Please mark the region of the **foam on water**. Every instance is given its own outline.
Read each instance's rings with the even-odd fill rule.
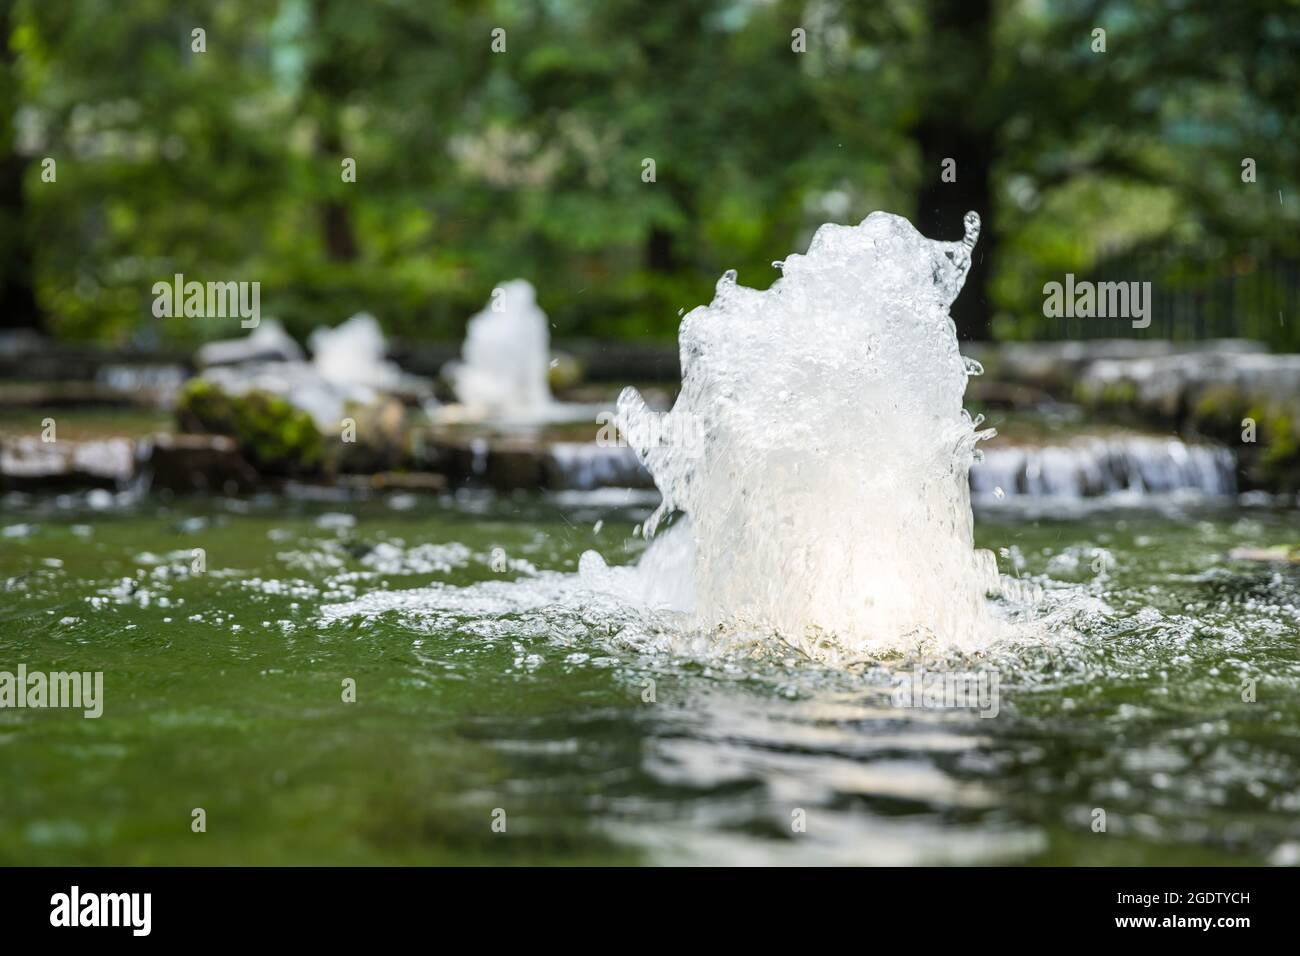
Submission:
[[[927,240],[902,217],[876,212],[856,226],[825,225],[818,230],[806,254],[785,259],[782,277],[766,291],[745,288],[730,271],[719,281],[713,302],[686,315],[679,332],[683,387],[671,412],[653,413],[633,388],[619,398],[619,424],[663,493],[663,503],[644,528],[651,537],[668,516],[685,515],[684,525],[653,545],[642,561],[643,593],[649,601],[690,611],[697,626],[769,630],[817,657],[830,645],[839,656],[926,645],[973,650],[990,642],[998,630],[984,595],[998,589],[993,555],[974,550],[968,479],[978,440],[987,436],[961,407],[967,379],[979,366],[962,359],[948,309],[964,283],[979,230],[978,215],[967,213],[963,241]]]

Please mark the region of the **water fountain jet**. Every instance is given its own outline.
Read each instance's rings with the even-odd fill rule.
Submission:
[[[645,527],[651,537],[668,515],[683,513],[681,525],[652,545],[642,562],[648,599],[691,611],[700,625],[768,629],[817,657],[828,641],[840,656],[934,643],[943,647],[975,648],[988,643],[995,629],[985,594],[997,590],[996,564],[990,552],[974,550],[968,475],[979,439],[991,437],[961,408],[967,377],[976,372],[961,356],[949,307],[963,286],[979,231],[979,216],[967,212],[963,239],[953,243],[926,239],[902,217],[876,212],[856,226],[825,225],[817,231],[806,254],[786,257],[782,276],[766,291],[745,288],[730,271],[719,280],[713,302],[686,315],[679,332],[683,384],[666,424],[630,387],[620,396],[618,424],[659,487],[664,501]],[[657,548],[688,552],[670,563],[657,560]],[[696,441],[650,440],[650,436],[693,435]]]

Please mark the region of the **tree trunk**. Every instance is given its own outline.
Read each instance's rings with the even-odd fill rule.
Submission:
[[[24,329],[39,330],[43,328],[42,316],[37,304],[33,281],[34,256],[28,225],[28,208],[24,191],[24,179],[29,161],[17,152],[12,121],[18,106],[18,87],[15,58],[9,42],[12,30],[11,5],[0,2],[0,140],[0,329]]]
[[[308,85],[319,125],[316,137],[315,151],[325,169],[331,167],[336,178],[345,154],[337,110],[349,94],[346,56],[339,48],[333,34],[324,28],[327,13],[326,0],[316,0],[314,7],[314,21],[318,35],[317,48],[308,76]],[[322,199],[319,209],[322,242],[327,258],[334,262],[352,262],[358,257],[359,250],[352,222],[350,204],[336,196]]]
[[[662,227],[654,226],[648,236],[645,253],[645,263],[648,270],[654,272],[669,273],[673,271],[677,264],[674,248],[674,238],[672,233]]]
[[[326,201],[321,211],[325,250],[328,258],[332,261],[341,262],[350,262],[357,258],[358,252],[348,207],[339,201]]]
[[[988,339],[991,333],[988,282],[997,240],[997,226],[990,172],[996,151],[995,128],[970,108],[989,81],[991,13],[989,0],[930,0],[933,57],[929,69],[930,91],[914,134],[921,156],[921,184],[917,195],[916,226],[928,238],[950,240],[962,239],[964,212],[974,209],[983,221],[967,283],[951,309],[959,339]],[[955,160],[955,182],[943,181],[944,160]]]

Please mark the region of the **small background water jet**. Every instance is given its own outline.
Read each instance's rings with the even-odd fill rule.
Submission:
[[[535,290],[527,280],[518,279],[503,284],[495,290],[488,305],[469,320],[462,350],[462,361],[451,366],[448,372],[458,399],[469,413],[506,420],[526,420],[545,417],[554,403],[548,384],[549,334],[546,315],[537,304]]]
[[[311,335],[309,341],[317,371],[329,381],[382,390],[401,390],[411,378],[386,357],[387,343],[377,320],[370,313],[360,313],[334,328],[317,328]]]
[[[782,277],[765,292],[740,286],[730,271],[719,281],[713,303],[689,312],[680,327],[682,390],[670,413],[654,413],[631,387],[619,397],[619,424],[663,494],[663,503],[644,529],[650,537],[668,515],[684,513],[685,522],[651,547],[643,562],[648,598],[695,612],[698,623],[770,630],[817,657],[865,654],[928,643],[967,650],[987,643],[996,632],[985,594],[998,588],[993,554],[974,550],[968,476],[982,432],[961,406],[968,376],[980,370],[961,356],[948,309],[963,285],[979,230],[979,217],[968,212],[961,242],[927,240],[902,217],[876,212],[856,226],[823,225],[806,253],[785,259]],[[661,549],[676,551],[673,562],[657,559]]]
[[[308,339],[313,358],[306,362],[301,349],[276,321],[267,318],[248,337],[212,343],[201,349],[197,359],[203,367],[202,377],[231,395],[240,396],[256,391],[281,396],[293,405],[309,413],[322,433],[335,434],[348,411],[370,406],[389,395],[399,395],[412,404],[432,404],[432,385],[426,379],[407,373],[386,358],[387,345],[378,321],[369,313],[358,313],[335,327],[317,327]]]
[[[534,287],[526,280],[518,279],[498,285],[486,306],[468,320],[461,360],[448,363],[442,371],[457,400],[440,408],[434,417],[437,425],[471,429],[459,435],[480,438],[488,435],[536,438],[551,426],[593,421],[600,412],[613,413],[610,405],[556,400],[551,390],[551,370],[565,363],[574,364],[572,357],[551,355],[548,317],[538,304]],[[561,382],[566,372],[559,372]]]

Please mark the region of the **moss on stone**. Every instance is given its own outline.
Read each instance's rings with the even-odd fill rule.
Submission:
[[[320,471],[324,463],[324,442],[310,415],[280,396],[256,390],[239,395],[232,395],[209,381],[197,377],[186,384],[178,401],[178,415],[184,430],[227,435],[235,439],[248,459],[262,471],[281,474],[306,474]]]
[[[1203,433],[1222,437],[1240,431],[1242,420],[1248,416],[1248,399],[1239,389],[1228,385],[1217,385],[1205,389],[1194,400],[1191,407],[1191,424]]]
[[[1136,383],[1126,380],[1115,380],[1102,383],[1081,381],[1076,383],[1073,390],[1075,400],[1086,407],[1131,410],[1136,406],[1138,396]]]

